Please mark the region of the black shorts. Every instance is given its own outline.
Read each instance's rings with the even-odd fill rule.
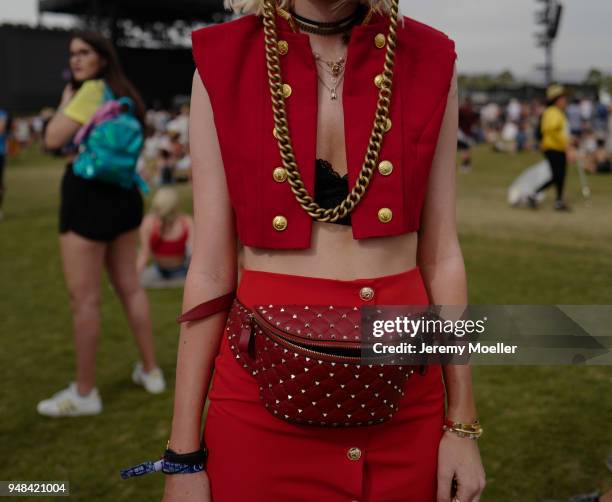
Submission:
[[[103,182],[98,180],[88,180],[75,175],[69,163],[62,179],[59,230],[61,234],[71,231],[83,237],[91,240],[107,242],[114,241],[120,234],[139,228],[143,218],[143,199],[137,186],[127,190],[116,184]]]

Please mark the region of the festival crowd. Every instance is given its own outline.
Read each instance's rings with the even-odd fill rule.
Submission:
[[[492,102],[476,105],[468,98],[461,103],[459,115],[459,142],[460,150],[474,143],[489,143],[496,152],[519,152],[527,150],[539,150],[538,128],[545,106],[540,100],[522,101],[514,98],[503,104]],[[588,173],[609,173],[612,150],[612,103],[607,103],[597,100],[574,98],[569,101],[566,111],[571,135],[570,162],[576,162]],[[464,170],[469,170],[470,166],[465,160],[463,166]]]

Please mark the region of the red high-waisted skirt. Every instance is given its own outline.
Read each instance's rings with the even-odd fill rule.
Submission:
[[[399,409],[390,420],[382,424],[360,427],[332,428],[295,425],[275,417],[265,409],[259,397],[259,388],[254,378],[234,358],[224,333],[220,351],[215,360],[215,372],[209,396],[210,401],[205,428],[205,439],[209,452],[207,470],[211,485],[213,502],[367,502],[435,502],[438,446],[442,435],[444,404],[444,390],[440,366],[430,366],[425,375],[415,374],[406,381],[405,393]],[[344,281],[244,270],[237,295],[246,306],[269,303],[302,304],[325,304],[343,306],[359,306],[368,303],[387,305],[421,305],[429,302],[418,267],[406,272],[377,278]],[[368,302],[361,299],[360,292],[363,287],[373,288],[375,297]],[[352,448],[352,460],[346,453]]]

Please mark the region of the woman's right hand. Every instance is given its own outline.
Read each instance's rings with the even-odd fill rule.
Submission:
[[[206,472],[202,472],[191,474],[182,474],[166,475],[165,490],[164,488],[163,502],[210,502],[211,498],[209,481]]]

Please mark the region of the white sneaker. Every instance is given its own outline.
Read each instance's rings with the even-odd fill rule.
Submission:
[[[96,388],[92,389],[88,395],[84,396],[78,394],[76,382],[71,382],[69,387],[58,392],[48,399],[43,400],[38,403],[37,408],[38,413],[42,415],[56,417],[94,415],[99,414],[102,410],[102,401]]]
[[[132,379],[135,384],[142,385],[149,393],[156,394],[162,393],[166,387],[165,379],[161,370],[158,366],[149,372],[144,372],[142,362],[137,362],[132,373]]]

